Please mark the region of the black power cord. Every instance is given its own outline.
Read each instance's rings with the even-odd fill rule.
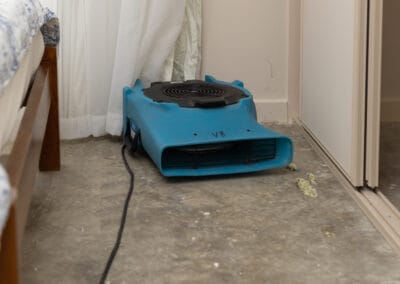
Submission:
[[[126,169],[130,176],[130,184],[128,193],[125,202],[121,219],[117,237],[116,241],[110,255],[108,259],[100,280],[99,284],[104,284],[107,278],[109,272],[111,268],[113,262],[120,246],[126,221],[129,205],[132,195],[134,191],[134,177],[135,179],[134,173],[129,164],[126,157],[126,150],[128,146],[126,140],[124,140],[124,144],[121,149],[121,153],[124,164]],[[129,146],[131,152],[136,151],[140,135],[139,131],[135,136],[133,140],[130,140],[131,144]]]

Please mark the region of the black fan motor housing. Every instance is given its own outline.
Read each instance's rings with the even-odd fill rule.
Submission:
[[[180,107],[193,108],[208,108],[221,107],[238,103],[242,99],[248,97],[245,93],[237,88],[228,85],[206,82],[198,80],[189,80],[191,81],[177,82],[158,82],[152,83],[151,87],[143,90],[144,95],[160,103],[177,103]]]

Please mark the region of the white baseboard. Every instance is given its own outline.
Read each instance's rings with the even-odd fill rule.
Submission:
[[[256,98],[255,102],[257,110],[258,120],[260,122],[274,122],[287,123],[288,121],[288,101],[286,100],[257,100]]]
[[[387,98],[389,99],[382,99],[381,110],[381,120],[384,122],[400,122],[400,100],[398,99],[391,99]]]

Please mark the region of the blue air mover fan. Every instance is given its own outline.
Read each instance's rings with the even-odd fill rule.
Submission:
[[[240,80],[229,83],[218,81],[207,75],[204,81],[166,82],[153,83],[149,89],[143,89],[141,82],[137,81],[133,88],[124,88],[124,137],[132,143],[139,144],[149,155],[164,176],[199,176],[242,173],[266,170],[287,166],[292,160],[293,150],[291,140],[262,126],[257,122],[255,105],[252,96]],[[136,139],[132,139],[133,133],[141,133]]]

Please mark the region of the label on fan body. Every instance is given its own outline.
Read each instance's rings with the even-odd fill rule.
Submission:
[[[218,138],[222,138],[226,137],[226,133],[225,135],[224,131],[216,131],[218,132],[213,132],[211,133],[213,137]]]

